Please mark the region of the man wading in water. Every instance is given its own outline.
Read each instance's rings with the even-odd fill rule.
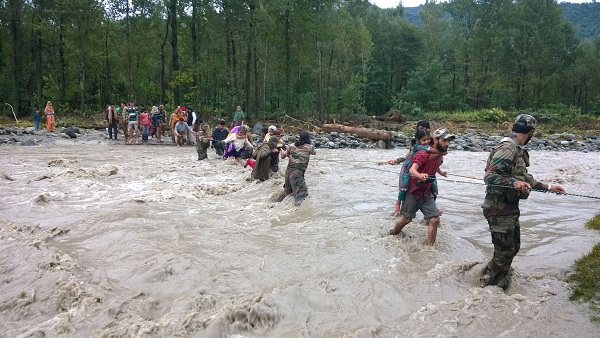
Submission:
[[[528,152],[523,148],[530,140],[536,126],[536,120],[532,115],[522,114],[517,117],[512,129],[512,134],[502,139],[490,153],[485,170],[484,180],[487,185],[485,200],[482,206],[484,216],[487,220],[491,232],[492,242],[494,246],[494,254],[483,273],[481,280],[482,286],[496,285],[504,289],[508,287],[509,283],[507,275],[513,260],[520,248],[519,200],[528,198],[531,188],[561,193],[565,192],[561,186],[544,184],[535,180],[532,175],[527,172],[527,168],[530,164]]]
[[[411,222],[416,215],[416,211],[419,210],[423,213],[424,218],[428,223],[428,231],[427,244],[432,247],[436,240],[437,230],[440,214],[435,202],[435,195],[431,193],[431,186],[437,172],[446,177],[446,172],[439,169],[443,161],[443,157],[447,152],[449,144],[456,136],[451,134],[445,129],[438,129],[432,134],[433,140],[433,146],[428,150],[419,150],[414,156],[409,172],[411,176],[408,190],[401,208],[402,217],[397,222],[394,228],[389,231],[389,235],[396,235],[400,233],[404,226]]]
[[[290,144],[286,151],[280,152],[282,160],[288,156],[289,160],[285,175],[285,180],[284,187],[286,196],[291,194],[293,196],[295,205],[299,206],[304,200],[308,196],[308,192],[304,176],[305,172],[308,167],[310,156],[316,154],[315,148],[311,143],[309,131],[302,131],[299,135],[299,139],[294,144]]]

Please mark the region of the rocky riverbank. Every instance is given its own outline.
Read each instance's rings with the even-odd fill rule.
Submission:
[[[35,131],[33,127],[20,128],[16,127],[6,127],[0,126],[0,145],[12,145],[33,146],[67,142],[90,143],[113,142],[108,139],[104,130],[84,129],[75,127],[59,128],[54,132]],[[333,149],[348,148],[358,148],[362,149],[375,148],[385,149],[390,148],[404,148],[409,146],[411,136],[398,132],[392,132],[392,141],[376,141],[359,138],[353,135],[343,133],[331,132],[322,134],[313,134],[313,140],[316,147]],[[589,133],[578,135],[568,133],[544,135],[537,133],[527,146],[530,150],[576,151],[591,152],[600,151],[600,140],[597,135]],[[457,134],[456,140],[449,147],[454,150],[461,150],[477,152],[489,151],[504,135],[491,135],[473,130],[468,130],[461,134]],[[294,141],[294,135],[284,135],[283,141]],[[155,140],[150,140],[148,144],[153,144]],[[123,140],[121,133],[118,137]],[[254,130],[261,130],[255,126]],[[163,145],[170,145],[169,141]],[[254,135],[256,140],[259,135]]]
[[[388,142],[384,141],[375,141],[358,138],[352,135],[340,133],[332,132],[327,134],[313,135],[313,139],[316,147],[333,149],[344,148],[378,148],[383,149],[401,147],[408,147],[412,137],[398,132],[393,133],[392,140]],[[562,134],[555,134],[544,137],[538,133],[528,144],[528,149],[537,150],[574,151],[572,150],[587,152],[596,151],[600,151],[600,140],[597,135],[587,134],[582,138],[575,135],[566,133]],[[478,152],[485,151],[489,151],[506,135],[491,135],[471,130],[461,134],[456,134],[456,140],[450,144],[450,149]]]

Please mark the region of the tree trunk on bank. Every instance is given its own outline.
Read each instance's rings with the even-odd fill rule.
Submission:
[[[348,133],[358,137],[367,139],[376,140],[382,140],[387,141],[391,140],[392,136],[391,132],[383,130],[379,130],[370,128],[356,127],[351,127],[343,125],[337,124],[324,124],[320,127],[326,132]]]

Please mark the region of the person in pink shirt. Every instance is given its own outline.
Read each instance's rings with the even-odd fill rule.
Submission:
[[[150,133],[150,129],[152,122],[152,120],[146,108],[145,107],[140,115],[140,120],[142,128],[142,142],[148,142],[148,138]]]

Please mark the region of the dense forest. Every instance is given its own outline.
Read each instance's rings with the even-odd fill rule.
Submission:
[[[241,105],[250,118],[274,118],[286,115],[297,118],[323,120],[333,117],[344,119],[354,115],[381,114],[392,108],[408,111],[449,111],[490,108],[535,110],[556,107],[574,107],[584,114],[600,115],[600,37],[580,39],[573,24],[563,18],[563,8],[554,0],[453,0],[443,3],[429,2],[418,11],[422,24],[416,25],[408,21],[401,6],[391,10],[381,10],[365,0],[0,0],[0,104],[10,103],[20,115],[28,114],[51,98],[57,111],[84,114],[101,111],[107,105],[131,100],[138,104],[192,105],[199,113],[215,116],[231,112],[236,105]],[[598,11],[600,4],[592,3],[588,11]]]
[[[600,36],[600,5],[595,2],[591,3],[576,3],[562,2],[558,4],[563,10],[563,18],[571,22],[575,26],[578,36],[584,38],[591,38],[596,36]],[[423,7],[422,5],[415,7],[407,7],[404,11],[404,15],[408,21],[419,26],[423,24],[419,13]]]
[[[598,36],[600,36],[600,3],[593,2],[595,3],[584,3],[580,4],[566,3],[560,3],[560,5],[563,9],[563,17],[573,23],[577,29],[577,33],[580,37],[587,38]]]

